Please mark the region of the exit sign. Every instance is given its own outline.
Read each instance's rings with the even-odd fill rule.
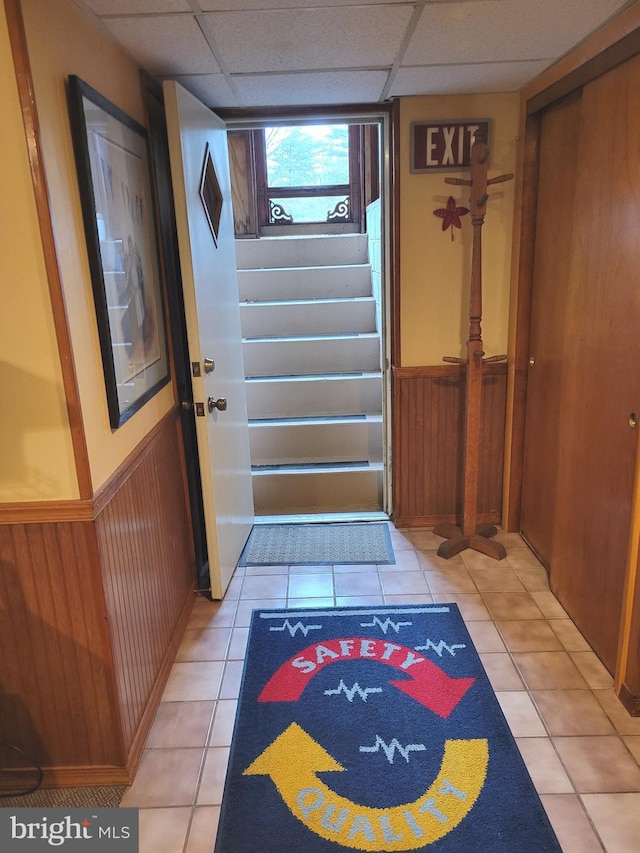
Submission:
[[[470,167],[470,154],[475,132],[482,129],[485,133],[488,141],[490,120],[479,120],[474,119],[438,122],[415,122],[411,124],[411,149],[410,172],[421,173],[442,170],[457,170]]]

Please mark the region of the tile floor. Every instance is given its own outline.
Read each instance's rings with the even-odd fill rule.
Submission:
[[[470,550],[444,562],[435,554],[441,539],[426,529],[397,530],[390,524],[396,565],[274,567],[238,569],[223,602],[197,599],[132,787],[126,792],[122,805],[140,808],[141,853],[211,853],[217,825],[251,611],[255,607],[444,602],[457,603],[565,853],[638,853],[640,849],[640,718],[630,717],[613,692],[612,680],[548,588],[545,571],[517,534],[498,534],[507,549],[507,558],[499,563]]]

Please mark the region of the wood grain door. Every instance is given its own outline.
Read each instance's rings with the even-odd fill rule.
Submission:
[[[563,408],[562,393],[563,363],[570,269],[568,248],[571,244],[577,171],[577,154],[580,137],[581,95],[578,95],[549,109],[542,118],[537,209],[535,256],[531,313],[529,364],[527,383],[527,396],[521,525],[522,534],[545,565],[550,567],[555,513],[555,486],[557,465],[559,425]]]
[[[637,431],[629,426],[631,413],[640,413],[640,376],[636,345],[640,314],[640,242],[640,136],[636,130],[640,104],[640,57],[636,57],[583,87],[579,119],[573,129],[568,124],[571,105],[565,104],[565,120],[558,128],[550,111],[543,124],[543,149],[559,151],[557,140],[578,135],[573,147],[563,145],[562,164],[556,163],[556,199],[547,197],[537,208],[536,285],[533,300],[533,337],[554,362],[546,387],[536,388],[537,361],[532,367],[527,432],[540,431],[541,439],[527,439],[523,509],[532,542],[550,566],[551,587],[610,672],[615,668],[630,527]],[[559,295],[545,278],[545,264],[549,275],[562,270]],[[565,209],[563,181],[574,185],[572,209]],[[532,541],[539,535],[543,545]]]

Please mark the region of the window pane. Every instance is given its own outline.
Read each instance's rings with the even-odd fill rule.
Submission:
[[[311,125],[313,126],[266,128],[265,133],[268,185],[272,187],[307,186],[318,186],[349,183],[348,125]]]

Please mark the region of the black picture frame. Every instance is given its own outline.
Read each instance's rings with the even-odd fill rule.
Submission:
[[[68,79],[69,112],[104,375],[110,424],[113,431],[121,426],[171,379],[160,258],[157,234],[147,130],[77,76],[71,74]]]

